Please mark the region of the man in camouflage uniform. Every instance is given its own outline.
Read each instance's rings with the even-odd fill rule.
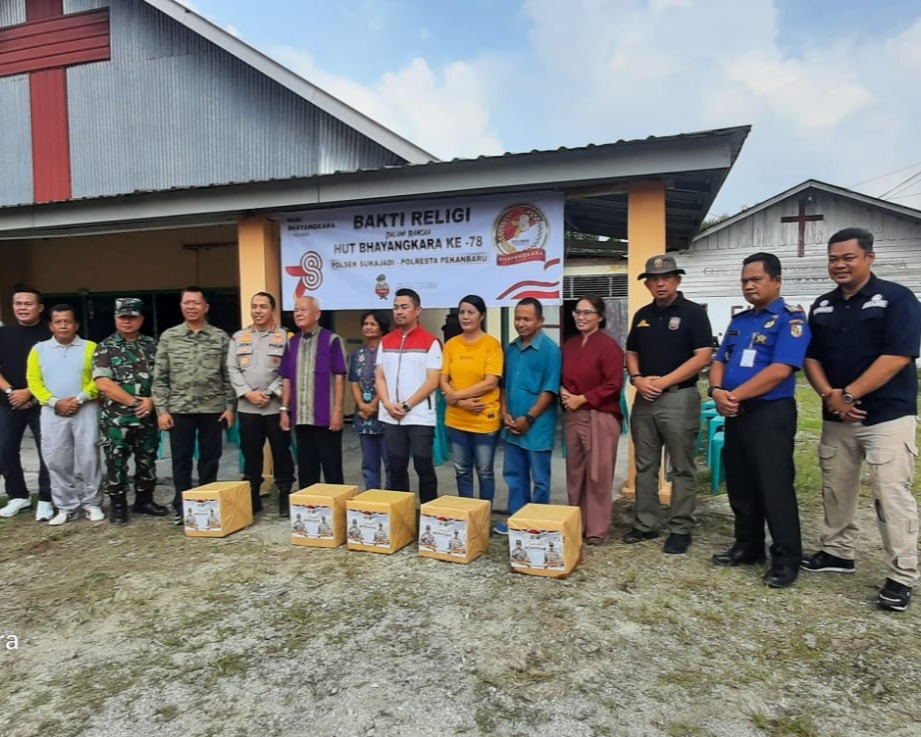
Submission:
[[[159,437],[151,395],[156,351],[156,340],[139,332],[144,320],[142,300],[131,298],[115,299],[115,332],[99,344],[93,358],[93,378],[103,398],[100,416],[100,442],[103,448],[106,464],[105,487],[110,499],[110,523],[127,524],[128,461],[133,452],[136,461],[134,513],[158,516],[168,515],[168,508],[154,503],[153,496],[156,479],[156,459]]]
[[[160,430],[169,431],[175,492],[173,503],[176,526],[184,525],[182,492],[192,487],[193,456],[197,441],[198,449],[198,484],[203,485],[216,481],[223,444],[222,431],[233,426],[236,406],[236,396],[230,381],[226,360],[230,337],[222,330],[212,326],[205,320],[210,305],[200,287],[186,287],[181,294],[180,308],[185,322],[167,330],[161,335],[157,350],[153,389],[153,396]]]

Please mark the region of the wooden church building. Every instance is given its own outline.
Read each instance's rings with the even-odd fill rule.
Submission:
[[[681,289],[688,298],[706,305],[714,333],[722,335],[732,315],[749,307],[741,295],[740,278],[743,258],[761,250],[773,253],[782,261],[783,295],[787,301],[808,309],[816,297],[834,287],[827,273],[827,243],[830,236],[844,227],[860,226],[874,233],[876,256],[873,269],[879,277],[903,283],[921,297],[921,211],[816,180],[808,180],[711,227],[694,237],[689,249],[677,255],[679,265],[687,271]]]

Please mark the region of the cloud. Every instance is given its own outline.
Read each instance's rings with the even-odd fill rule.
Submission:
[[[501,50],[480,50],[437,66],[419,54],[400,67],[381,71],[366,85],[325,71],[309,54],[284,46],[268,52],[326,91],[443,159],[580,145],[752,123],[753,130],[714,210],[732,213],[811,177],[848,187],[921,158],[916,130],[921,114],[921,97],[912,93],[921,63],[921,18],[886,35],[826,30],[824,23],[797,26],[795,47],[774,0],[746,0],[744,11],[736,0],[522,0],[516,26]],[[366,0],[361,23],[371,39],[383,21]],[[879,178],[861,190],[876,196],[900,181]],[[921,194],[898,202],[921,208]],[[417,32],[427,38],[425,25]]]
[[[615,4],[601,0],[572,0],[564,5],[553,0],[525,0],[523,10],[528,22],[534,81],[551,98],[566,99],[563,105],[549,106],[544,135],[570,145],[674,133],[746,123],[753,123],[753,131],[719,201],[729,212],[768,197],[811,176],[846,186],[905,164],[905,151],[918,151],[916,122],[921,114],[921,98],[911,93],[921,64],[921,21],[888,37],[872,37],[856,27],[852,36],[808,37],[802,51],[789,50],[774,1],[747,0],[743,13],[735,0],[624,0]],[[899,202],[921,207],[921,198]]]
[[[276,47],[268,52],[275,58],[322,89],[440,158],[467,157],[500,153],[504,150],[500,139],[493,128],[486,99],[484,74],[474,63],[457,61],[435,71],[424,58],[416,58],[400,70],[384,72],[374,84],[364,85],[340,76],[330,74],[317,67],[309,54],[287,47]]]

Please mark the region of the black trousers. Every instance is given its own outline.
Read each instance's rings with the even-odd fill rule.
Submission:
[[[197,413],[195,414],[172,414],[174,426],[170,432],[170,442],[175,490],[173,506],[176,511],[182,511],[182,492],[193,487],[192,480],[193,459],[197,442],[198,456],[198,485],[212,483],[217,480],[220,459],[222,454],[224,423],[219,421],[222,413]]]
[[[38,405],[25,409],[15,409],[5,404],[0,406],[0,462],[6,482],[6,491],[10,499],[19,498],[24,499],[29,497],[29,492],[26,486],[21,460],[21,445],[26,427],[29,427],[36,444],[37,455],[39,459],[38,496],[40,501],[52,502],[50,487],[50,477],[42,456],[40,446],[41,440],[40,409]]]
[[[791,398],[769,401],[754,401],[743,404],[740,415],[726,420],[724,454],[729,501],[735,516],[735,538],[737,546],[753,553],[761,553],[764,549],[766,522],[772,538],[771,551],[772,567],[787,565],[798,568],[802,555],[800,523],[794,485],[795,469],[793,456],[797,417],[795,400]]]
[[[273,456],[275,482],[281,492],[290,491],[294,482],[294,467],[290,446],[290,433],[281,429],[279,425],[279,414],[264,415],[240,412],[239,421],[240,447],[244,461],[244,479],[250,481],[251,488],[258,492],[263,483],[263,449],[267,439]]]
[[[332,484],[344,484],[342,457],[342,431],[333,431],[326,427],[307,425],[296,425],[295,430],[297,449],[297,457],[299,489],[320,482],[321,468],[324,483]]]
[[[410,425],[406,426],[383,423],[385,443],[391,478],[391,489],[398,491],[410,491],[408,467],[410,456],[412,457],[414,468],[419,478],[419,499],[423,503],[437,499],[437,478],[434,466],[433,457],[434,427]]]

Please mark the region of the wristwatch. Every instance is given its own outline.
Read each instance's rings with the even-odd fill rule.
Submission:
[[[407,402],[403,402],[401,406],[404,412],[408,413],[411,411],[411,407]]]
[[[4,390],[4,393],[9,397],[14,391],[11,385]]]
[[[526,422],[530,425],[532,425],[536,422],[536,418],[532,415],[530,413],[526,413],[524,417],[525,417]]]
[[[724,387],[720,386],[712,386],[708,388],[707,393],[710,398],[712,398],[715,391],[721,390],[725,391]]]
[[[846,390],[842,390],[842,400],[845,404],[852,405],[856,402],[856,397],[845,389]]]

